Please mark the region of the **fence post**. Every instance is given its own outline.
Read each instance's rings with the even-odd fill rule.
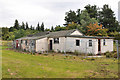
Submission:
[[[116,44],[117,52],[117,59],[119,59],[119,49],[118,40],[116,40]]]
[[[87,40],[86,43],[86,49],[85,58],[87,58]]]

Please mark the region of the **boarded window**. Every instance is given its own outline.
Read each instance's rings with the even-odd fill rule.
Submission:
[[[34,46],[34,43],[32,43],[32,46]]]
[[[54,38],[54,42],[55,44],[59,44],[59,38]]]
[[[104,38],[103,41],[103,45],[106,45],[106,42]]]
[[[80,40],[76,40],[76,46],[80,46]]]
[[[89,47],[92,47],[92,40],[89,40]]]
[[[25,40],[25,45],[27,45],[27,40]]]
[[[21,41],[21,45],[23,43],[22,39]]]

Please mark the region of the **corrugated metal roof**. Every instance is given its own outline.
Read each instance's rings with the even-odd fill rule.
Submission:
[[[15,40],[29,39],[39,39],[47,37],[49,38],[60,37],[73,37],[86,38],[93,38],[97,39],[95,38],[104,39],[112,39],[115,37],[106,37],[92,36],[88,36],[82,35],[84,36],[78,35],[69,35],[73,32],[77,30],[75,29],[71,30],[66,30],[53,32],[42,32],[35,34],[31,36],[23,37]],[[78,31],[79,31],[79,30],[78,29]]]
[[[34,36],[36,37],[32,36],[34,37],[23,37],[15,40],[22,40],[33,39],[40,39],[45,37],[47,36],[36,36],[38,37]]]
[[[48,34],[48,37],[61,37],[69,35],[77,29],[72,29],[74,30],[65,30],[61,31],[51,32]]]
[[[49,34],[48,30],[47,32],[42,32],[31,35],[28,35],[28,37],[37,36],[41,36]]]
[[[86,36],[74,35],[69,35],[65,37],[73,37],[84,38],[88,38],[101,39],[114,39],[114,37],[107,37],[95,36]]]

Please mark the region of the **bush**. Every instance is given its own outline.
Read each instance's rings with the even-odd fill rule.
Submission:
[[[110,52],[106,51],[108,52],[104,53],[106,56],[106,58],[117,58],[117,52],[115,51]]]
[[[90,60],[91,61],[95,60],[95,58],[86,58],[86,60]]]
[[[63,51],[60,53],[65,54],[65,52]]]
[[[46,53],[43,55],[48,56],[48,54]]]
[[[86,55],[88,56],[93,56],[95,54],[90,53],[88,54]]]
[[[32,54],[35,55],[35,53]]]
[[[74,53],[77,57],[79,54],[80,53],[76,50],[75,49]]]
[[[58,53],[62,53],[61,52],[58,48],[57,51]]]
[[[51,53],[56,52],[53,50],[48,51]]]

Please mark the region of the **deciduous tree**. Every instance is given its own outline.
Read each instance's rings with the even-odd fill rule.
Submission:
[[[96,23],[92,24],[91,23],[88,27],[87,25],[87,34],[85,35],[96,36],[107,36],[107,33],[108,29],[102,28],[102,24],[98,25],[97,21]]]

